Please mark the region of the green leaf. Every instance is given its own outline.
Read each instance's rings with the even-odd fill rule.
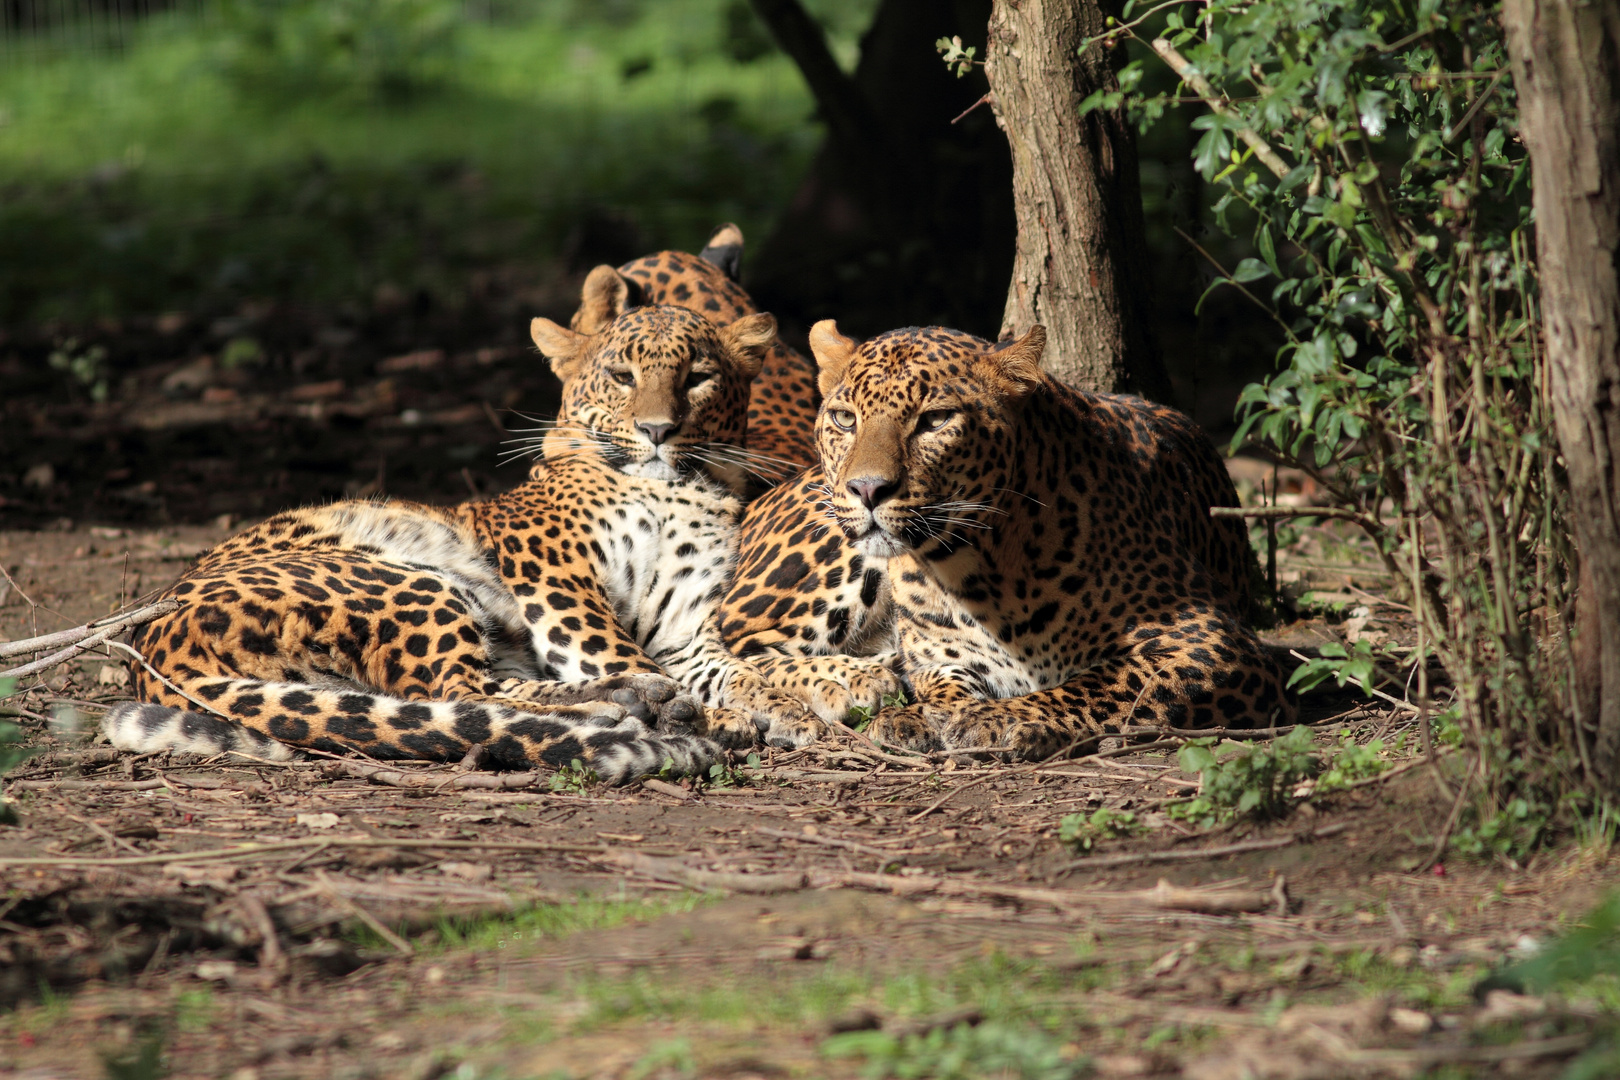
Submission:
[[[1216,759],[1213,753],[1205,743],[1213,740],[1200,740],[1190,742],[1178,750],[1177,755],[1178,764],[1184,773],[1195,774],[1216,764]]]
[[[1261,260],[1253,258],[1244,258],[1238,265],[1231,276],[1233,280],[1240,283],[1251,282],[1267,276],[1272,272]]]
[[[1266,265],[1274,276],[1281,278],[1282,274],[1278,264],[1273,240],[1270,227],[1263,223],[1257,231],[1256,236],[1257,248]]]

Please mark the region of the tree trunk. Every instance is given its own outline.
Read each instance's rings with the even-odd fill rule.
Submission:
[[[1161,401],[1170,401],[1170,386],[1153,330],[1153,307],[1134,133],[1120,110],[1096,110],[1082,118],[1078,104],[1094,90],[1118,88],[1107,50],[1095,44],[1080,54],[1082,40],[1103,32],[1106,13],[1098,0],[994,0],[986,60],[997,119],[1011,146],[1017,241],[1011,284],[1006,298],[1001,337],[1017,336],[1038,322],[1047,329],[1046,369],[1073,385],[1096,391],[1130,390]]]
[[[1581,3],[1577,0],[1506,0],[1503,10],[1524,136],[1532,158],[1539,269],[1554,414],[1571,496],[1571,513],[1581,561],[1576,627],[1576,705],[1583,728],[1596,733],[1592,761],[1612,791],[1620,779],[1620,275],[1620,7],[1612,2]]]

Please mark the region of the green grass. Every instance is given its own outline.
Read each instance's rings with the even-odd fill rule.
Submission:
[[[467,300],[475,271],[509,267],[520,277],[539,273],[585,214],[605,209],[629,219],[654,244],[698,245],[718,220],[736,220],[757,239],[790,194],[819,138],[803,83],[787,58],[774,51],[745,63],[734,59],[732,0],[594,5],[553,0],[519,6],[505,21],[461,19],[449,57],[436,57],[432,84],[397,100],[314,81],[304,94],[293,77],[274,85],[243,79],[231,58],[242,34],[216,7],[149,18],[121,51],[82,41],[49,51],[28,40],[0,44],[0,321],[31,321],[158,312],[168,309],[223,310],[254,296],[327,305],[366,305],[382,285],[454,306]],[[846,54],[870,0],[827,2]]]
[[[473,919],[447,918],[439,920],[431,935],[414,943],[419,953],[430,956],[456,949],[486,952],[513,948],[586,931],[611,928],[629,922],[647,922],[666,915],[688,913],[713,899],[699,893],[679,893],[656,897],[617,899],[587,896],[565,903],[541,903],[507,914],[481,916]],[[385,951],[391,946],[368,927],[358,926],[348,932],[348,939],[361,948]]]

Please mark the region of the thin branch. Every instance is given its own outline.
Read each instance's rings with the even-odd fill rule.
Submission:
[[[799,69],[834,137],[845,143],[877,143],[881,129],[871,104],[855,81],[841,69],[828,47],[823,29],[797,0],[750,0],[754,11],[783,50]]]
[[[1248,852],[1277,849],[1336,835],[1350,828],[1350,823],[1335,823],[1311,832],[1271,838],[1238,842],[1209,848],[1165,850],[1107,856],[1095,856],[1071,861],[1058,868],[1059,873],[1085,868],[1097,869],[1168,862],[1192,861]]]
[[[1253,151],[1256,157],[1279,179],[1285,178],[1291,171],[1289,167],[1260,134],[1245,124],[1230,111],[1228,102],[1223,94],[1218,93],[1197,69],[1164,38],[1155,38],[1150,46],[1172,69],[1183,82],[1192,87],[1215,114],[1233,122],[1233,130]]]

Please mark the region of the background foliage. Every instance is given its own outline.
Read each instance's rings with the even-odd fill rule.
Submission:
[[[1226,1],[1196,6],[1165,3],[1136,15],[1129,3],[1107,43],[1129,40],[1143,50],[1123,69],[1121,93],[1094,95],[1087,108],[1124,105],[1147,127],[1183,103],[1175,92],[1143,93],[1147,66],[1170,66],[1197,107],[1193,165],[1220,194],[1212,209],[1222,228],[1251,232],[1256,253],[1223,270],[1210,289],[1233,289],[1262,310],[1282,335],[1275,373],[1244,390],[1235,442],[1307,471],[1367,531],[1420,621],[1419,647],[1376,654],[1364,646],[1307,666],[1295,678],[1306,686],[1332,674],[1409,689],[1468,752],[1456,780],[1458,812],[1446,826],[1466,844],[1486,833],[1504,839],[1498,850],[1521,851],[1539,841],[1568,789],[1596,794],[1585,725],[1567,712],[1567,617],[1572,549],[1560,509],[1556,456],[1550,442],[1530,234],[1529,174],[1495,5],[1377,0],[1278,0],[1261,4]]]

